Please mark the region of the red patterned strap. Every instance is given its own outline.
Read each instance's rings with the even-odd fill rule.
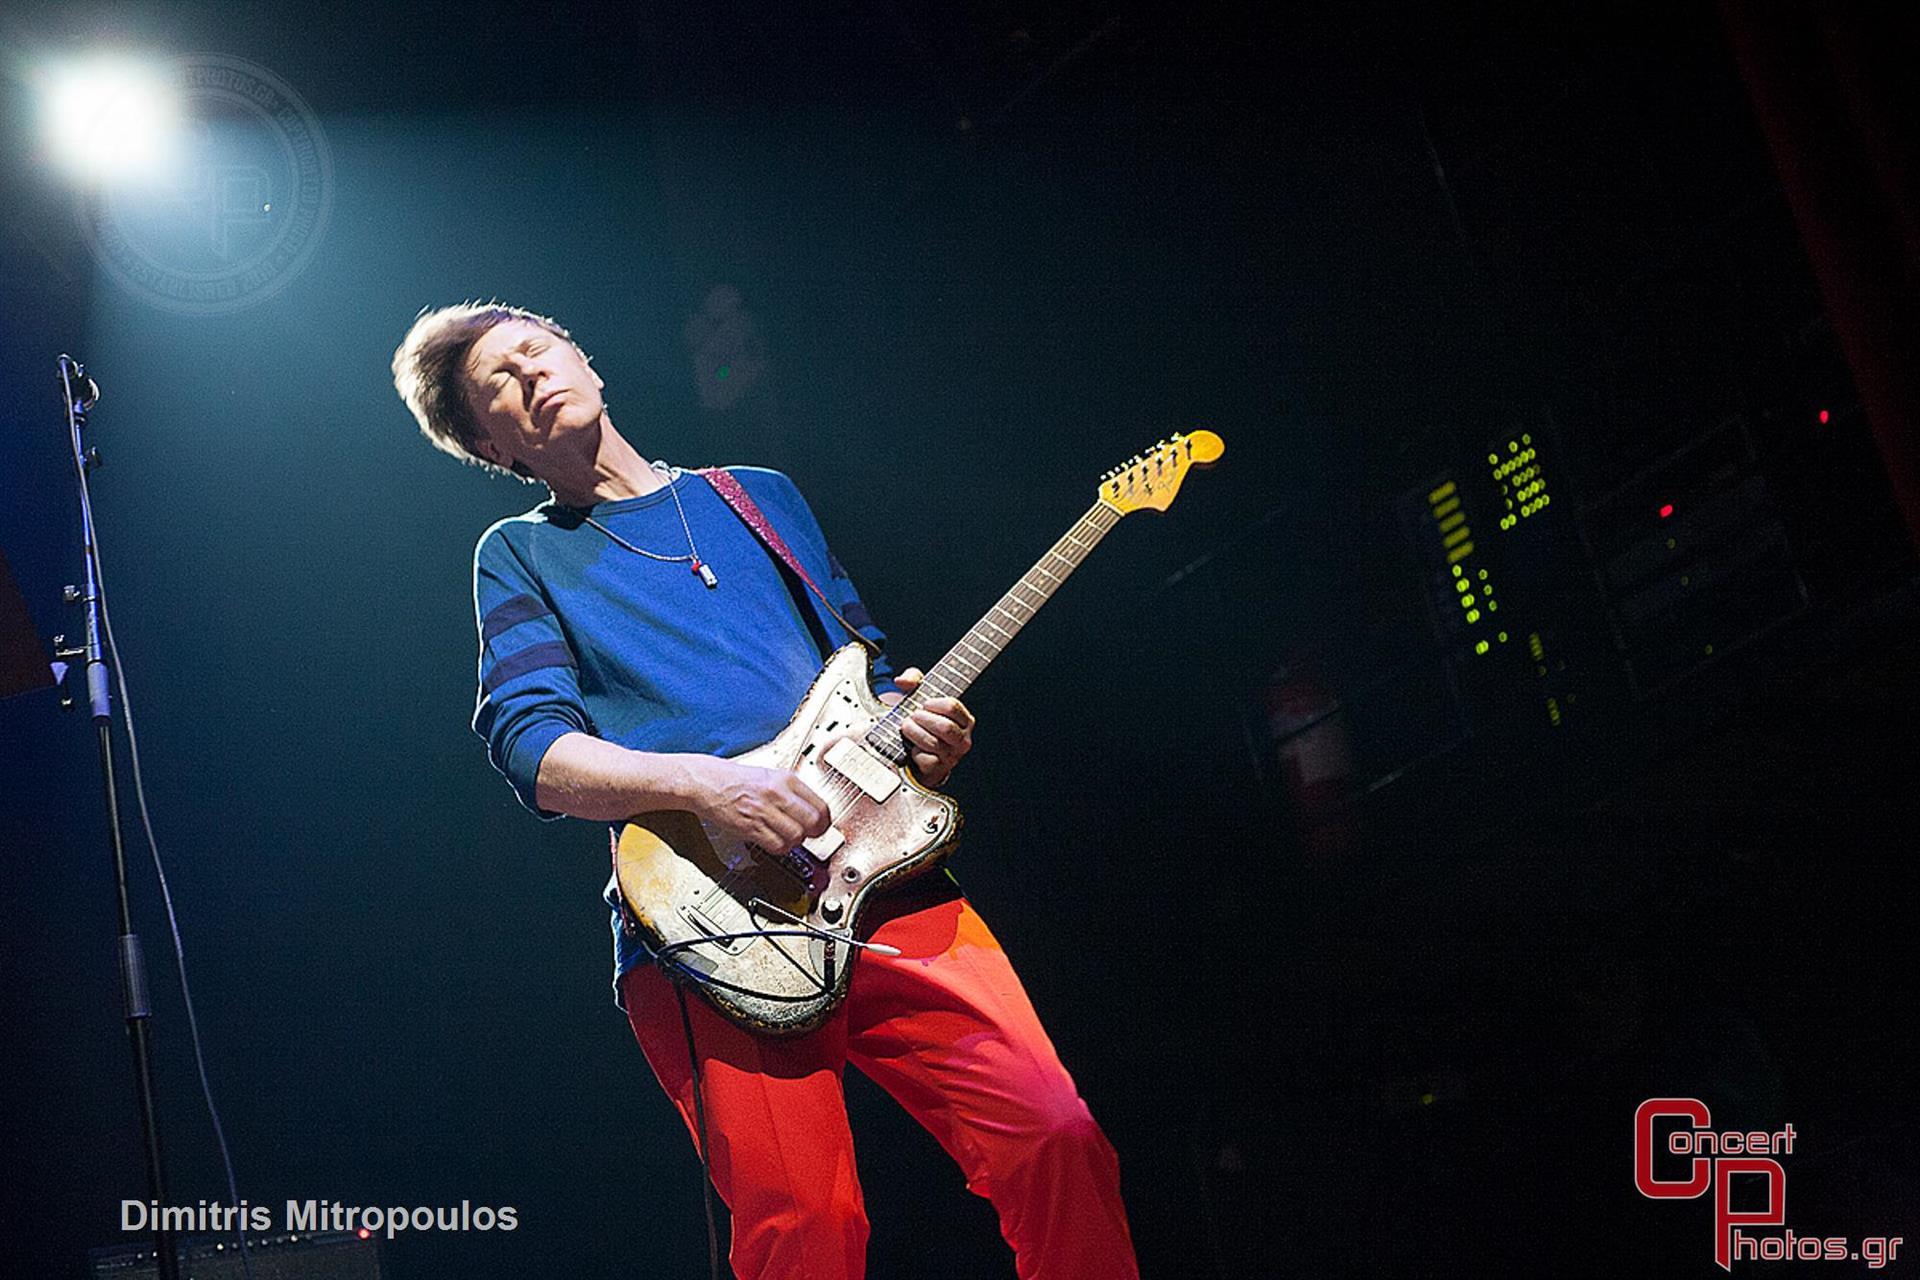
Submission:
[[[700,468],[695,472],[705,479],[722,499],[772,552],[796,574],[847,632],[876,655],[882,651],[878,645],[850,624],[817,585],[781,536],[736,478],[722,467]]]

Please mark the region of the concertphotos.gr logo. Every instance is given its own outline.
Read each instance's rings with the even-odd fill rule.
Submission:
[[[1809,1236],[1790,1231],[1754,1235],[1743,1228],[1785,1226],[1787,1173],[1780,1159],[1793,1156],[1798,1133],[1790,1122],[1777,1131],[1713,1130],[1710,1110],[1697,1098],[1654,1098],[1641,1103],[1634,1116],[1634,1182],[1641,1195],[1651,1199],[1692,1199],[1713,1193],[1713,1259],[1721,1269],[1730,1271],[1734,1262],[1826,1261],[1859,1263],[1875,1271],[1896,1260],[1904,1237],[1871,1236],[1855,1240],[1845,1236]],[[1735,1177],[1747,1179],[1741,1190],[1764,1190],[1765,1208],[1735,1210]],[[1658,1150],[1685,1161],[1656,1161]],[[1675,1163],[1687,1171],[1684,1177],[1669,1176]]]
[[[155,307],[180,314],[215,315],[240,311],[276,294],[304,268],[324,235],[333,196],[332,157],[316,116],[290,85],[269,70],[243,59],[216,54],[188,54],[167,61],[164,72],[179,104],[183,127],[181,154],[167,175],[154,183],[83,193],[78,214],[94,255],[115,284]]]

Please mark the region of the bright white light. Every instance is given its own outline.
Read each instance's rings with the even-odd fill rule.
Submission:
[[[178,100],[161,69],[127,56],[101,55],[47,69],[41,83],[43,112],[49,148],[56,161],[80,177],[99,183],[156,177],[166,169],[179,132],[180,112]]]

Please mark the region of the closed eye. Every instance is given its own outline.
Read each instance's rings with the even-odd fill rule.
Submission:
[[[544,341],[530,338],[525,340],[514,349],[515,352],[531,355],[536,355],[546,350],[549,344]],[[507,365],[502,365],[489,375],[489,382],[497,385],[496,379],[509,372]]]

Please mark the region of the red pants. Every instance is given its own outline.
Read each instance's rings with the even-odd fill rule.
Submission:
[[[726,1021],[697,996],[688,996],[707,1118],[713,1182],[733,1213],[732,1266],[743,1280],[855,1280],[864,1275],[868,1229],[842,1090],[842,1070],[849,1060],[902,1104],[962,1167],[970,1190],[992,1201],[1023,1280],[1127,1280],[1137,1275],[1114,1154],[1061,1063],[1005,954],[978,914],[962,899],[910,911],[882,922],[870,936],[903,952],[897,959],[866,952],[856,964],[847,1000],[825,1024],[801,1036],[776,1039],[751,1034]],[[691,1131],[696,1123],[686,1040],[672,984],[652,966],[641,966],[624,979],[630,1021],[643,1052]]]

